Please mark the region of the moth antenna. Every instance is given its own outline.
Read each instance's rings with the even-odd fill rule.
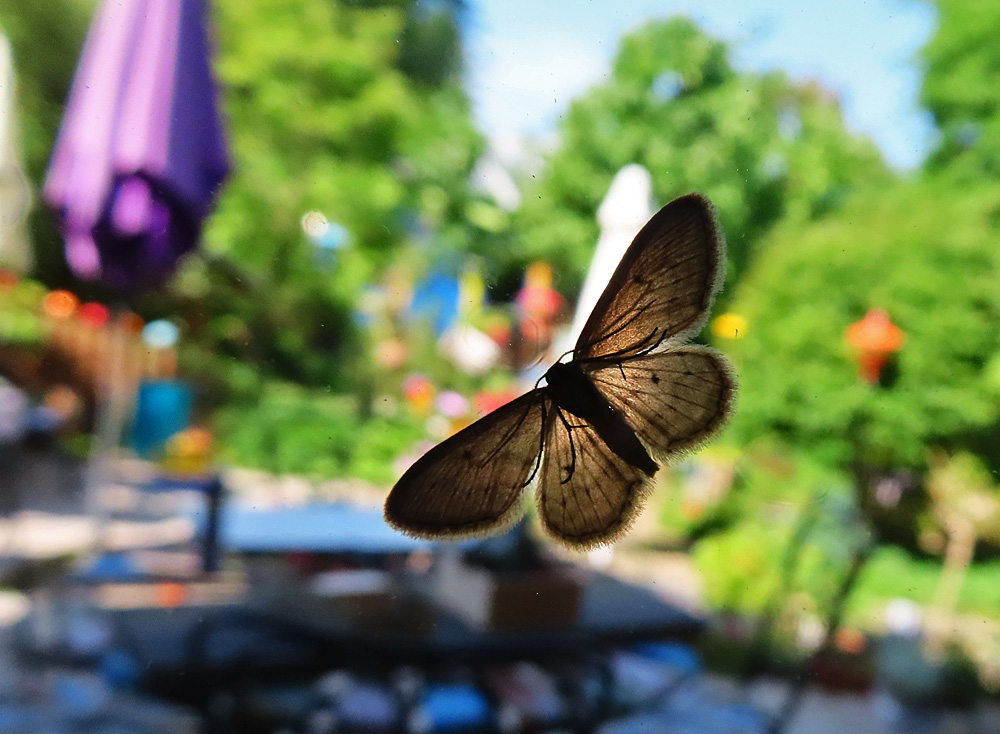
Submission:
[[[531,334],[537,356],[528,368],[530,369],[540,364],[545,355],[545,351],[541,347],[542,342],[540,337],[544,330],[538,321],[533,318],[529,318],[524,321],[524,324],[530,324],[533,328]],[[522,326],[522,334],[525,332]]]

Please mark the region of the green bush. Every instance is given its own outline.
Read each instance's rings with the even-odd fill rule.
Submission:
[[[915,557],[898,547],[883,546],[875,552],[860,579],[849,606],[849,617],[862,623],[876,617],[888,601],[897,598],[907,598],[925,606],[930,603],[940,580],[941,560]],[[980,615],[993,619],[1000,618],[1000,560],[978,562],[970,566],[960,594],[957,612]]]
[[[32,280],[22,280],[6,291],[0,292],[0,345],[5,344],[31,345],[41,343],[45,333],[45,327],[40,311],[41,300],[45,294],[45,287]]]
[[[395,473],[394,461],[410,451],[424,435],[424,427],[420,420],[401,411],[391,416],[363,416],[357,397],[305,389],[289,383],[268,383],[257,399],[226,408],[217,413],[215,424],[219,436],[220,458],[238,465],[257,468],[277,474],[298,474],[320,479],[348,476],[382,484],[392,483]]]

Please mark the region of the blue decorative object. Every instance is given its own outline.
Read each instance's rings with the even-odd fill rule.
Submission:
[[[671,666],[686,675],[697,675],[701,670],[701,663],[699,655],[695,650],[688,646],[676,643],[666,643],[654,642],[652,643],[644,643],[634,646],[633,651],[643,657]]]
[[[127,691],[135,690],[141,678],[142,672],[139,664],[135,657],[124,650],[113,648],[102,655],[98,665],[99,671],[103,680],[113,689]]]
[[[144,343],[151,347],[158,349],[165,349],[175,346],[179,338],[179,330],[177,326],[166,320],[161,319],[149,323],[143,328],[142,337]]]
[[[109,552],[102,554],[73,575],[76,581],[97,583],[106,582],[121,582],[137,580],[145,575],[125,553]]]
[[[455,322],[459,313],[460,286],[457,278],[440,273],[433,273],[416,286],[410,307],[410,315],[416,319],[428,319],[432,324],[435,332],[439,337]]]
[[[151,457],[162,450],[168,439],[189,426],[193,403],[193,392],[190,386],[178,381],[152,381],[143,383],[139,388],[135,418],[132,434],[132,446],[137,453],[144,457]]]
[[[484,695],[472,685],[435,685],[428,688],[418,709],[422,731],[431,732],[466,731],[473,728],[487,726],[492,718],[492,709]]]

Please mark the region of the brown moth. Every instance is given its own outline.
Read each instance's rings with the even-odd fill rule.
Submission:
[[[386,498],[385,517],[389,525],[414,536],[437,539],[488,535],[508,527],[523,514],[522,494],[537,476],[536,501],[541,524],[550,535],[572,548],[586,549],[613,542],[630,527],[650,490],[659,461],[666,461],[706,441],[727,420],[737,387],[729,363],[717,350],[685,343],[702,329],[724,276],[725,246],[711,202],[695,193],[675,200],[656,213],[632,241],[585,325],[567,362],[555,362],[543,377],[546,383],[496,410],[430,450],[405,472]]]

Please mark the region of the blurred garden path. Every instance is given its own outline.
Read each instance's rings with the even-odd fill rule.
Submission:
[[[94,541],[97,524],[83,513],[83,463],[50,450],[18,449],[0,489],[0,578],[13,561],[45,560],[84,552]],[[814,688],[807,691],[800,710],[785,734],[839,734],[848,731],[882,734],[929,732],[949,734],[1000,734],[1000,703],[985,703],[970,712],[935,711],[916,714],[904,712],[884,693],[857,694],[833,693]],[[647,587],[665,600],[689,611],[705,613],[699,574],[688,554],[655,548],[657,513],[655,503],[641,516],[631,534],[611,551],[591,555],[571,554],[578,561],[602,566],[621,578]],[[314,485],[299,477],[274,477],[261,472],[237,469],[226,472],[226,482],[232,493],[232,501],[254,507],[302,504],[314,500],[347,500],[374,507],[380,504],[385,490],[361,482],[335,481]],[[104,540],[117,547],[135,547],[151,540],[180,539],[194,531],[189,521],[168,515],[151,527],[148,523],[114,522]],[[743,689],[733,679],[709,675],[710,683],[728,700],[748,702],[764,712],[778,711],[787,694],[788,682],[774,679],[759,679]],[[3,639],[5,629],[28,611],[28,599],[23,593],[7,590],[0,592],[0,669],[9,663]],[[126,490],[118,488],[121,501],[128,499]]]
[[[866,694],[834,693],[813,687],[806,694],[796,716],[784,734],[843,734],[847,732],[855,734],[1000,734],[1000,703],[982,703],[970,711],[945,710],[909,711],[903,709],[886,694],[878,691]],[[761,679],[751,683],[745,694],[758,710],[769,712],[777,711],[785,700],[788,688],[788,682],[774,679]],[[732,696],[741,695],[732,680],[713,676],[713,681]]]

